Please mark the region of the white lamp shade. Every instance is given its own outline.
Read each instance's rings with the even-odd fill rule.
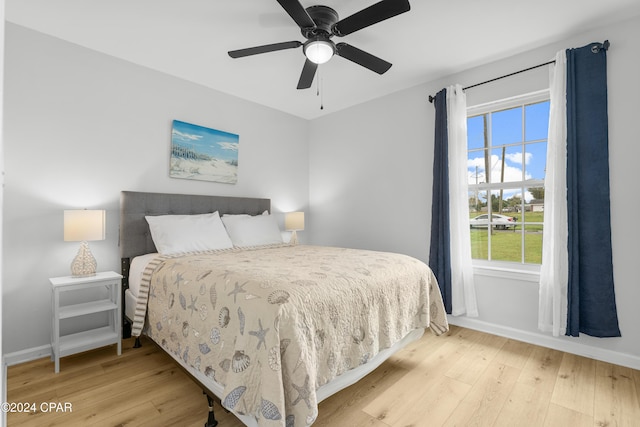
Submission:
[[[312,41],[312,42],[305,46],[304,52],[306,57],[312,62],[318,64],[322,64],[327,62],[331,59],[334,54],[334,47],[330,42],[321,40]]]
[[[290,212],[285,215],[285,230],[288,231],[300,230],[304,230],[304,212]]]
[[[105,239],[105,229],[106,215],[105,210],[64,210],[64,241],[92,241]]]

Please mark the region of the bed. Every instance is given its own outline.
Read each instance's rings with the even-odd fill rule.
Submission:
[[[213,411],[213,396],[247,426],[309,426],[316,420],[320,401],[359,380],[408,343],[420,338],[427,327],[437,335],[447,332],[448,326],[440,293],[432,272],[423,262],[401,254],[340,248],[296,245],[273,241],[258,245],[237,246],[240,241],[231,226],[237,218],[239,224],[269,220],[269,199],[130,192],[121,192],[120,244],[124,279],[125,322],[130,326],[134,336],[145,334],[170,355],[203,389],[211,405],[207,426],[217,425]],[[215,212],[223,220],[235,246],[173,253],[156,249],[147,218],[171,215],[209,215]]]

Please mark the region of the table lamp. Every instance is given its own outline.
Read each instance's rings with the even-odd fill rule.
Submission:
[[[105,240],[105,210],[64,210],[64,241],[82,242],[76,256],[72,262],[71,267],[71,272],[73,277],[81,277],[92,276],[96,274],[97,263],[89,248],[88,241]]]
[[[290,242],[290,244],[295,245],[297,244],[297,236],[296,232],[299,231],[304,230],[304,212],[290,212],[285,214],[285,231],[292,231]]]

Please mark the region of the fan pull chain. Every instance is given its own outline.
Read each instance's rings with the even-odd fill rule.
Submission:
[[[321,80],[322,80],[320,69],[320,67],[318,67],[317,89],[317,93],[316,95],[320,97],[320,110],[324,110],[323,99],[322,84]]]

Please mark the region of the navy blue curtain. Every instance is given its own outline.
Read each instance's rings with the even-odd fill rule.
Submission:
[[[610,213],[607,92],[606,49],[608,42],[594,43],[580,48],[567,50],[567,156],[568,239],[569,265],[567,336],[579,336],[579,332],[598,337],[614,337],[621,336],[618,324],[614,288],[611,239]]]
[[[444,302],[446,313],[451,314],[452,308],[451,285],[450,238],[449,215],[449,184],[448,161],[448,132],[447,123],[446,88],[436,94],[434,103],[435,109],[435,132],[433,174],[431,235],[429,259],[429,266],[432,270],[438,282]]]

